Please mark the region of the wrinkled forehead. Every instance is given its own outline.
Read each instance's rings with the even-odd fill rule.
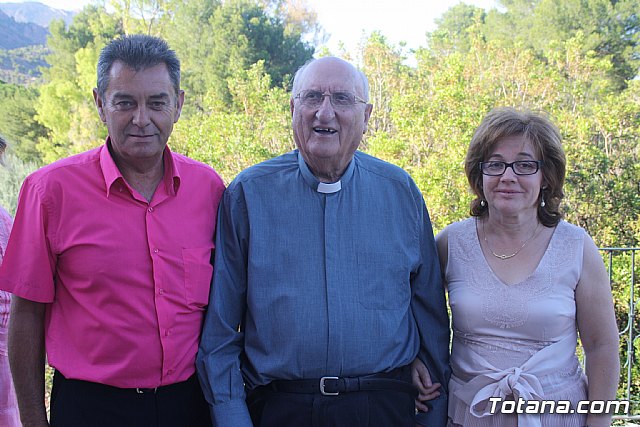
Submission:
[[[299,91],[311,89],[325,91],[333,91],[340,90],[354,92],[361,95],[364,89],[361,79],[356,69],[346,62],[332,58],[325,60],[318,60],[312,63],[305,69],[300,77],[299,87]]]

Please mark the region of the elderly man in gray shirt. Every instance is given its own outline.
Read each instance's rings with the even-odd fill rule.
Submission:
[[[366,77],[347,62],[332,56],[308,62],[295,76],[291,101],[294,137],[298,149],[245,170],[229,185],[221,203],[217,233],[213,286],[197,363],[201,382],[217,427],[282,426],[347,426],[414,427],[416,390],[411,383],[410,363],[417,357],[427,366],[434,382],[447,385],[449,332],[448,317],[430,220],[422,195],[409,175],[399,168],[357,151],[371,114]],[[443,390],[424,417],[431,427],[446,425],[447,399]]]

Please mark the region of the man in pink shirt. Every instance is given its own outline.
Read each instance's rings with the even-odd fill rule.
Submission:
[[[180,62],[162,39],[134,34],[113,41],[102,50],[98,64],[98,83],[93,95],[98,111],[110,134],[102,147],[50,164],[27,177],[22,187],[15,221],[0,275],[0,288],[13,293],[9,342],[9,355],[23,426],[48,426],[44,402],[45,347],[49,364],[55,368],[50,426],[211,426],[208,409],[195,375],[195,357],[212,275],[211,259],[218,203],[224,189],[222,181],[211,167],[171,152],[166,144],[183,106],[184,93],[180,88]]]

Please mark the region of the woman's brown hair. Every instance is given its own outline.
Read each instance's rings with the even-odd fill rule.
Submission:
[[[486,115],[472,137],[465,161],[465,172],[471,188],[476,197],[472,200],[470,214],[479,217],[486,215],[488,211],[488,205],[481,203],[485,198],[482,186],[483,179],[479,164],[488,159],[495,144],[506,137],[515,136],[522,136],[530,142],[542,161],[541,170],[543,174],[543,181],[539,197],[545,201],[544,206],[538,205],[538,217],[541,223],[548,227],[553,227],[561,220],[563,215],[559,210],[559,205],[564,195],[563,190],[566,168],[566,160],[562,145],[562,139],[558,128],[544,115],[525,110],[520,111],[510,107],[500,107],[492,110]]]

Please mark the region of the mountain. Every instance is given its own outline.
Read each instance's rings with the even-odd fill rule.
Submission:
[[[53,8],[37,2],[17,3],[0,3],[0,83],[27,84],[37,82],[41,74],[41,68],[47,66],[45,58],[48,53],[46,42],[50,22],[55,19],[62,19],[68,26],[76,13]]]
[[[0,34],[4,35],[0,39],[0,49],[12,49],[39,44],[45,44],[47,40],[48,29],[35,24],[21,22],[17,22],[11,17],[0,10]]]
[[[47,29],[52,20],[57,19],[62,19],[68,26],[72,21],[73,17],[76,13],[59,9],[55,9],[38,2],[26,2],[22,3],[0,3],[0,10],[12,18],[19,23],[31,23],[36,24]]]
[[[49,66],[44,58],[50,53],[45,45],[35,45],[9,50],[0,49],[0,86],[4,83],[8,83],[22,85],[28,85],[39,81],[41,74],[41,68]]]
[[[9,16],[0,9],[0,34],[4,35],[0,39],[0,49],[12,49],[24,47],[32,45],[41,45],[46,43],[46,37],[48,33],[48,29],[33,23],[28,23],[16,22],[15,19]]]

